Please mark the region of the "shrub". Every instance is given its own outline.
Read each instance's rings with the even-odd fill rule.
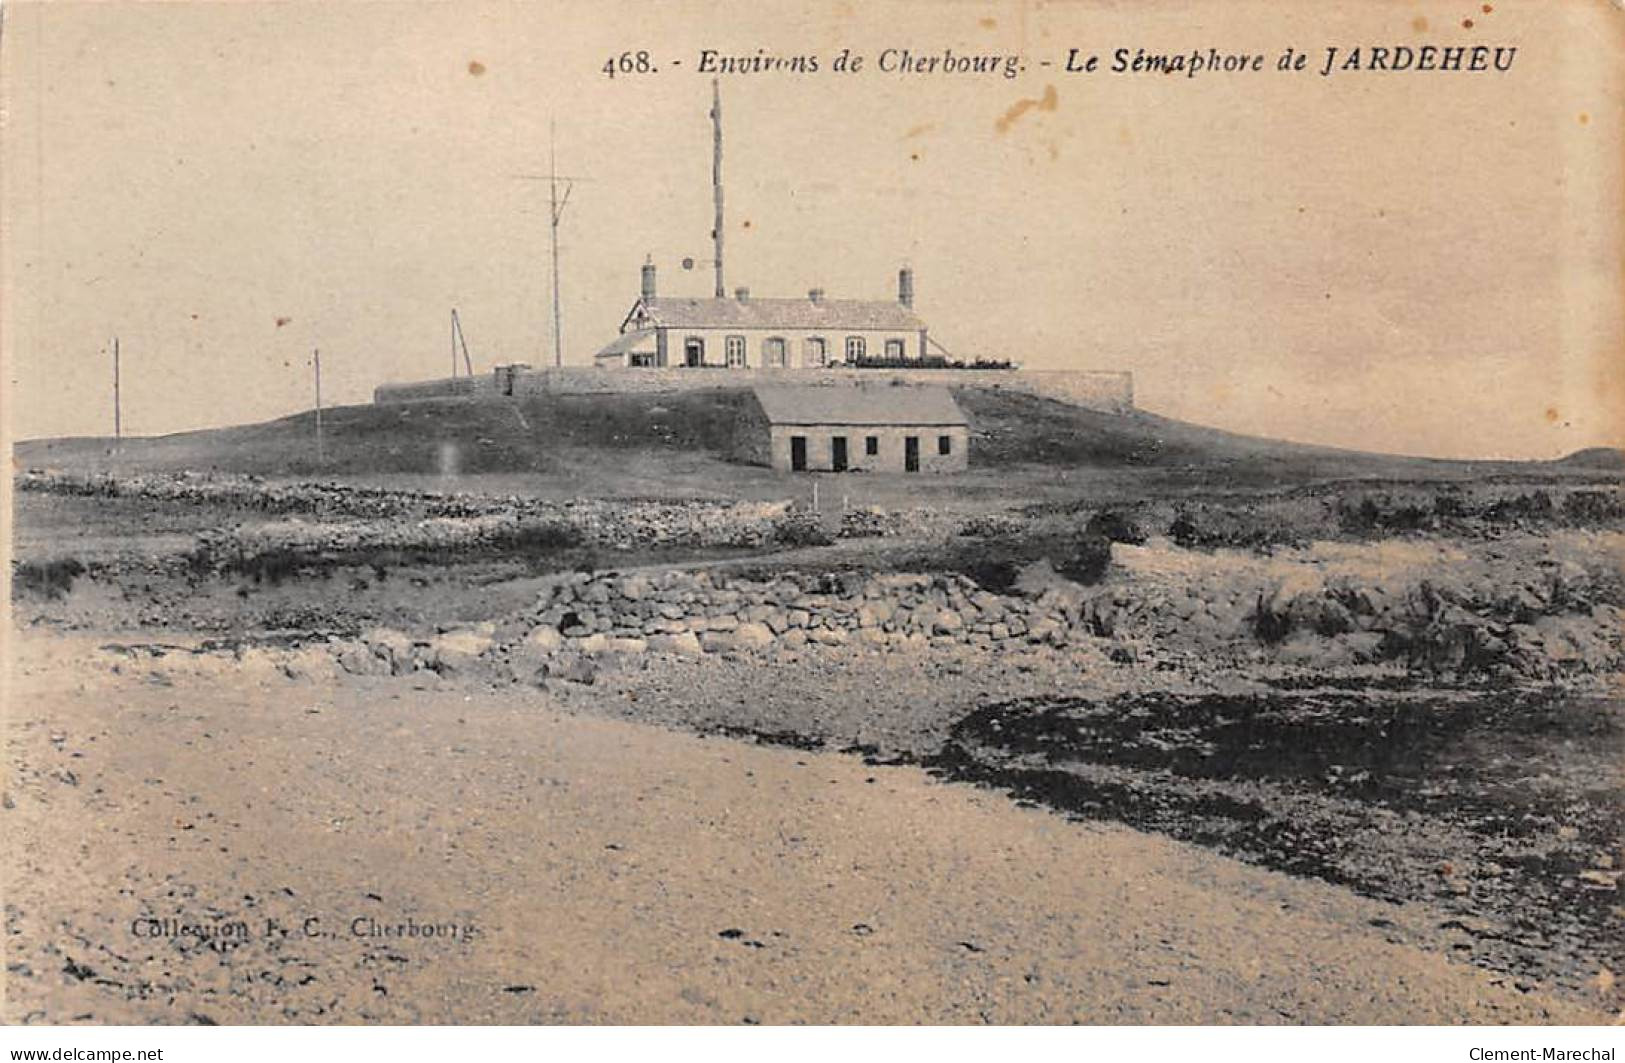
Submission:
[[[1091,517],[1085,529],[1085,535],[1103,537],[1109,541],[1141,546],[1146,541],[1146,537],[1129,517],[1114,510],[1102,510]]]
[[[58,599],[70,592],[77,577],[85,574],[85,568],[77,559],[69,558],[42,562],[13,562],[13,594],[22,593],[50,600]]]
[[[1300,541],[1311,524],[1302,515],[1277,509],[1256,511],[1251,507],[1243,508],[1204,507],[1182,510],[1170,524],[1167,534],[1178,545],[1184,548],[1221,548],[1254,549],[1272,545]]]
[[[1499,500],[1487,507],[1484,512],[1484,518],[1493,521],[1513,521],[1530,520],[1539,521],[1550,520],[1554,513],[1554,506],[1548,493],[1542,489],[1533,492]]]
[[[1167,535],[1177,545],[1183,548],[1192,548],[1202,545],[1202,538],[1200,530],[1194,520],[1187,514],[1181,513],[1176,516],[1167,529]]]
[[[873,507],[859,507],[842,512],[838,534],[838,538],[873,538],[896,534],[899,521],[881,509]]]
[[[1008,592],[1014,585],[1027,561],[1015,551],[1008,549],[993,550],[979,549],[975,550],[961,550],[951,568],[968,577],[981,588],[993,593],[1002,594]]]
[[[1437,499],[1424,504],[1396,501],[1386,496],[1380,499],[1365,494],[1356,504],[1347,499],[1338,504],[1339,525],[1344,532],[1356,535],[1387,534],[1428,530],[1435,526],[1439,512]]]
[[[1262,642],[1269,644],[1276,644],[1282,642],[1292,630],[1293,620],[1289,609],[1276,610],[1274,599],[1268,594],[1261,592],[1258,597],[1256,607],[1249,619],[1255,636]]]
[[[1060,558],[1052,559],[1057,572],[1064,577],[1079,584],[1090,585],[1098,582],[1104,577],[1111,560],[1111,541],[1102,535],[1085,533]]]
[[[1462,498],[1457,494],[1441,494],[1434,499],[1433,507],[1435,515],[1442,519],[1459,519],[1469,515],[1469,510]]]
[[[1563,513],[1566,519],[1573,523],[1582,525],[1611,522],[1625,517],[1625,507],[1618,498],[1598,490],[1576,490],[1564,500]]]
[[[298,573],[311,560],[299,551],[284,547],[278,547],[256,553],[241,555],[227,562],[223,567],[223,573],[249,576],[255,584],[267,583],[272,586],[279,586],[283,580]]]
[[[949,541],[940,557],[940,567],[967,577],[982,589],[995,593],[1006,593],[1011,589],[1025,567],[1040,559],[1058,552],[1055,543],[1027,535],[1006,534],[968,539],[960,538]]]
[[[834,540],[825,528],[819,514],[806,510],[792,510],[773,521],[773,540],[781,545],[791,547],[830,545]]]
[[[1006,537],[1018,534],[1025,526],[1021,519],[1010,515],[995,513],[985,513],[971,516],[960,523],[954,532],[957,536],[983,538]]]
[[[584,537],[580,529],[573,525],[562,521],[543,521],[539,522],[522,522],[494,539],[496,545],[526,553],[541,552],[572,548],[582,544]]]

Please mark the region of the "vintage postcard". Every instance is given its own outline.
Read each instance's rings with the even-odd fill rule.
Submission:
[[[3,19],[3,342],[9,471],[4,784],[5,1022],[23,1025],[1269,1024],[1599,1027],[1558,1052],[1613,1052],[1625,996],[1625,700],[1625,9],[1606,0],[1299,2],[143,3],[8,3]]]

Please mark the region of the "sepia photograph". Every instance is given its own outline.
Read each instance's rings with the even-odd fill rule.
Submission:
[[[0,10],[0,417],[6,441],[2,1016],[12,1044],[149,1048],[165,1040],[76,1040],[67,1027],[737,1026],[1438,1027],[1477,1031],[1471,1060],[1614,1060],[1625,1025],[1625,75],[1625,6],[1612,1],[992,1],[25,2]]]

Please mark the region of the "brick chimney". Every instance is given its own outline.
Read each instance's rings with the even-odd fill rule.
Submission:
[[[651,259],[646,259],[641,270],[641,295],[643,300],[647,301],[656,299],[656,268]]]
[[[898,279],[898,302],[906,308],[912,309],[914,304],[914,281],[912,269],[905,266],[899,270]]]
[[[735,287],[735,297],[738,302],[746,302],[749,300],[750,292],[748,287]]]
[[[808,296],[809,301],[815,304],[821,303],[824,298],[824,289],[820,288],[813,288],[808,291]]]

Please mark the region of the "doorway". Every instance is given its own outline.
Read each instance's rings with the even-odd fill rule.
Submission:
[[[684,363],[686,367],[701,367],[704,363],[705,344],[703,338],[693,337],[687,337],[684,344]]]
[[[848,470],[848,459],[847,438],[843,436],[836,436],[831,439],[832,461],[832,469],[836,472],[842,472]]]
[[[907,436],[905,440],[905,472],[913,473],[919,471],[920,465],[920,455],[919,440],[917,436]]]
[[[792,436],[790,440],[791,448],[791,471],[807,471],[807,440],[805,436]]]

